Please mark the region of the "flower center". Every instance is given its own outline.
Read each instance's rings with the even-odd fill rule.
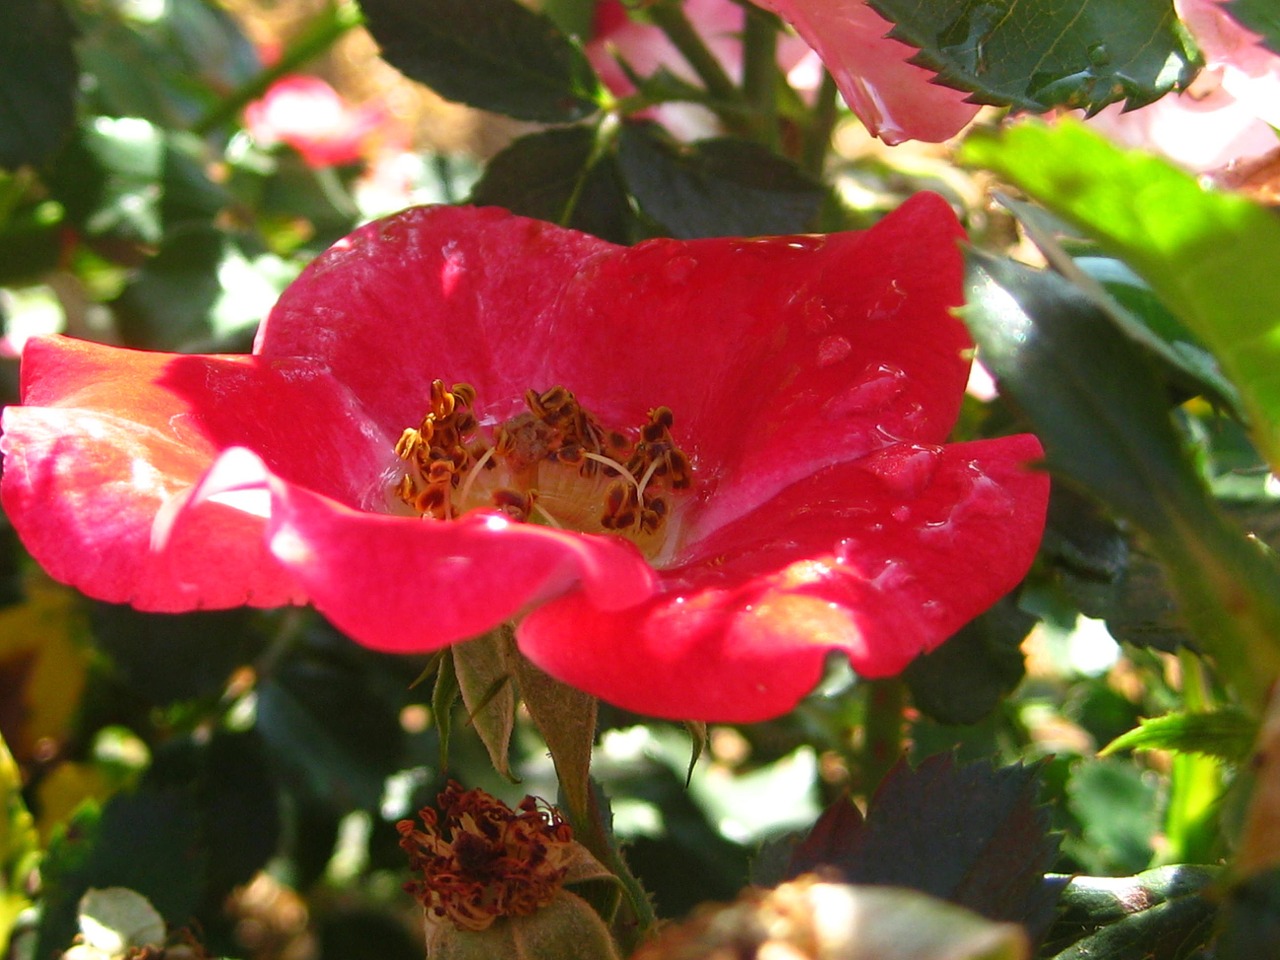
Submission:
[[[486,438],[472,410],[476,395],[474,388],[462,382],[447,389],[441,379],[432,381],[430,409],[418,427],[405,429],[396,446],[396,454],[410,466],[394,488],[398,497],[422,516],[449,521],[474,508],[496,510],[512,518],[588,533],[614,533],[632,540],[652,559],[667,542],[674,497],[691,486],[691,463],[672,438],[673,413],[666,406],[650,410],[647,422],[630,431],[606,429],[564,386],[554,386],[542,392],[531,389],[524,394],[526,410],[497,425]]]
[[[427,807],[419,812],[423,827],[419,829],[411,819],[397,822],[401,846],[409,855],[412,869],[421,876],[405,888],[420,900],[433,922],[449,922],[459,929],[476,931],[486,929],[499,917],[529,915],[551,902],[562,885],[572,858],[572,831],[556,810],[528,796],[513,810],[481,789],[465,790],[452,781],[438,797],[439,811]]]

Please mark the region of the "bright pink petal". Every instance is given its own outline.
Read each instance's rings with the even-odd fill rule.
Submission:
[[[262,450],[272,470],[355,505],[380,494],[379,474],[387,465],[388,440],[371,434],[352,401],[324,370],[294,361],[262,362],[250,357],[206,357],[129,351],[58,337],[30,341],[23,360],[23,405],[6,408],[0,445],[4,452],[3,499],[6,512],[34,557],[54,576],[97,598],[157,611],[228,607],[246,603],[267,607],[305,599],[293,578],[266,552],[262,516],[225,502],[191,497],[222,450],[238,445]]]
[[[477,636],[536,604],[576,587],[593,609],[614,610],[641,602],[655,592],[656,576],[631,543],[614,537],[585,536],[528,523],[514,523],[493,514],[471,514],[453,523],[354,511],[293,485],[275,484],[270,536],[271,550],[295,575],[319,610],[348,635],[369,647],[395,652],[424,652]]]
[[[257,351],[265,356],[316,356],[358,396],[378,426],[390,436],[422,419],[432,378],[469,381],[478,389],[477,414],[500,420],[515,413],[525,390],[563,384],[609,426],[641,424],[653,406],[668,405],[676,415],[675,437],[694,459],[703,499],[715,491],[713,526],[751,509],[782,487],[824,465],[859,456],[896,438],[940,443],[955,421],[967,373],[968,334],[950,312],[961,297],[960,228],[944,200],[922,193],[869,231],[819,237],[651,241],[629,249],[497,210],[418,208],[362,228],[320,258],[285,292],[260,333]]]
[[[910,139],[938,142],[957,134],[976,114],[978,106],[964,102],[967,93],[934,83],[934,73],[907,61],[919,51],[907,44],[885,37],[892,25],[861,0],[751,0],[757,5],[778,13],[816,50],[835,80],[848,104],[872,134],[892,145]]]
[[[375,103],[355,108],[349,105],[335,89],[319,77],[295,75],[283,78],[271,86],[262,99],[250,103],[245,110],[245,123],[254,138],[267,145],[286,143],[299,152],[307,164],[315,168],[353,162],[360,159],[369,138],[387,119],[386,109]]]
[[[638,610],[599,612],[577,594],[541,607],[526,618],[517,632],[521,649],[547,672],[613,703],[651,715],[744,723],[785,713],[816,684],[829,651],[844,651],[859,674],[871,677],[895,674],[921,652],[929,651],[1015,586],[1032,563],[1043,527],[1048,491],[1048,476],[1024,468],[1042,452],[1034,437],[1024,436],[939,447],[912,443],[891,447],[858,463],[836,466],[788,488],[772,502],[700,543],[697,561],[664,573],[664,592]]]

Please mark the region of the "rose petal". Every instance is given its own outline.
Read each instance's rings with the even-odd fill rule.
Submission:
[[[896,674],[919,653],[932,649],[1017,584],[1034,559],[1047,504],[1048,477],[1022,467],[1041,454],[1034,437],[1021,436],[940,447],[901,445],[856,464],[843,464],[791,486],[763,509],[720,530],[701,544],[698,561],[664,575],[664,592],[640,608],[606,614],[575,593],[535,610],[518,627],[520,649],[549,674],[621,706],[653,715],[728,722],[749,722],[785,713],[817,683],[828,651],[844,651],[861,676]]]
[[[289,361],[262,362],[250,357],[208,357],[141,352],[56,337],[32,340],[23,355],[23,405],[5,408],[0,446],[6,456],[2,490],[5,510],[32,554],[52,575],[97,598],[159,612],[251,605],[272,606],[305,600],[295,582],[265,550],[263,518],[231,504],[192,496],[222,450],[239,445],[263,451],[270,468],[354,504],[371,498],[391,457],[388,440],[372,432],[349,396],[321,369]]]
[[[751,0],[759,6],[779,14],[816,50],[835,80],[847,103],[871,133],[892,145],[910,139],[939,142],[954,136],[977,114],[978,106],[965,102],[966,92],[934,83],[934,72],[907,62],[919,49],[886,36],[893,26],[862,0]]]
[[[358,512],[290,484],[276,482],[270,532],[271,551],[300,581],[318,609],[343,631],[370,648],[398,652],[425,652],[479,635],[533,606],[576,586],[586,601],[601,610],[614,610],[646,600],[657,589],[654,572],[631,543],[615,537],[587,536],[528,523],[515,523],[490,513],[474,513],[452,522]]]
[[[658,404],[673,408],[676,439],[694,459],[701,478],[718,486],[714,508],[720,523],[756,506],[782,486],[822,466],[863,454],[895,437],[940,442],[955,422],[967,374],[969,337],[950,311],[960,301],[961,261],[955,244],[963,234],[948,205],[936,195],[922,193],[868,232],[762,240],[653,241],[628,249],[494,210],[419,208],[363,228],[319,259],[286,291],[258,337],[263,356],[317,356],[350,389],[388,436],[422,420],[431,379],[466,380],[478,389],[477,415],[502,420],[516,412],[525,389],[564,385],[609,426],[639,425]]]

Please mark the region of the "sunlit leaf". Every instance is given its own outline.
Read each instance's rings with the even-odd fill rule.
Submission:
[[[1061,216],[1077,225],[1136,270],[1174,313],[1212,351],[1241,394],[1254,439],[1273,467],[1280,463],[1280,274],[1274,267],[1280,260],[1280,223],[1272,211],[1241,196],[1204,187],[1194,177],[1152,154],[1123,150],[1081,124],[1064,119],[1050,126],[1036,121],[1015,124],[998,133],[982,132],[967,139],[960,155],[965,163],[991,169]]]
[[[1049,3],[1032,0],[994,3],[989,0],[870,0],[871,6],[896,24],[890,35],[922,49],[913,61],[938,72],[940,82],[972,93],[974,102],[1008,105],[1037,112],[1056,107],[1082,108],[1092,113],[1122,99],[1129,107],[1141,106],[1187,84],[1194,74],[1196,55],[1176,15],[1172,0],[1092,0],[1086,3]]]
[[[1257,731],[1256,721],[1244,712],[1236,709],[1225,708],[1214,712],[1195,713],[1179,712],[1141,721],[1140,726],[1115,739],[1100,752],[1103,756],[1125,750],[1169,750],[1177,752],[1202,754],[1236,762],[1242,761],[1250,754]]]

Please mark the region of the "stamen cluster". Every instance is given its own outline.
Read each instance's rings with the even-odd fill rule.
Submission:
[[[519,521],[532,520],[594,532],[615,532],[627,536],[649,536],[661,530],[671,510],[670,493],[690,487],[691,465],[670,434],[675,415],[665,406],[654,408],[632,438],[618,430],[606,429],[563,385],[540,392],[530,388],[523,397],[527,409],[494,427],[491,443],[482,436],[472,408],[477,392],[465,382],[446,388],[442,380],[432,381],[430,408],[419,427],[405,429],[396,446],[396,454],[411,466],[395,490],[400,499],[425,517],[451,519],[476,506],[497,510]]]
[[[422,877],[405,885],[405,889],[421,902],[430,920],[451,922],[458,929],[476,931],[487,929],[498,917],[528,916],[550,903],[564,882],[572,856],[572,830],[557,811],[533,797],[526,797],[515,811],[481,789],[464,790],[452,780],[437,798],[439,810],[424,807],[419,813],[423,830],[407,819],[397,823],[401,847],[408,853],[412,869]]]

